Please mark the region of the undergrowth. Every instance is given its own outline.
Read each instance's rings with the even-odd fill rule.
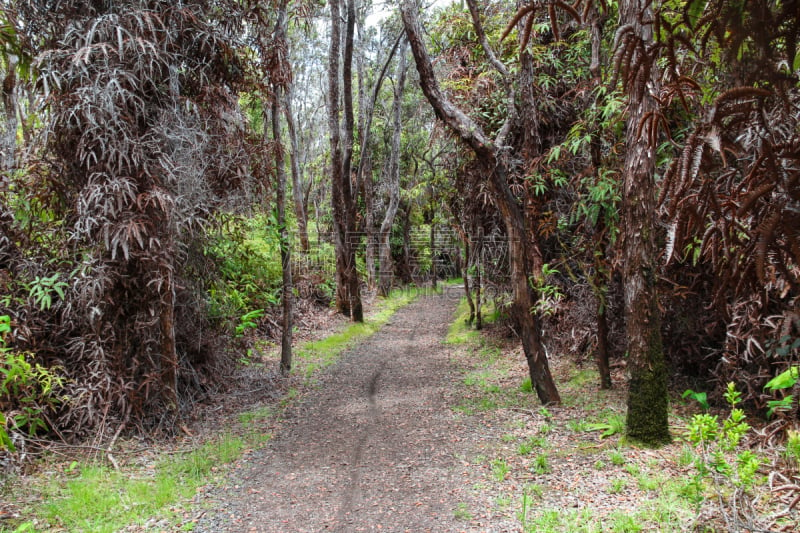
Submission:
[[[191,531],[195,526],[195,519],[183,509],[201,487],[221,481],[231,465],[249,451],[264,445],[271,437],[269,427],[300,394],[293,386],[275,406],[259,406],[241,413],[211,437],[196,440],[184,448],[158,451],[130,452],[131,462],[114,461],[112,466],[101,459],[60,461],[53,458],[43,460],[37,467],[39,473],[15,479],[6,479],[3,497],[18,501],[20,518],[0,522],[0,532],[11,533],[55,531],[114,532],[132,526],[165,531]],[[296,348],[298,367],[308,382],[317,371],[334,363],[345,349],[379,330],[398,309],[414,301],[421,293],[422,289],[395,290],[388,298],[380,300],[363,324],[352,324],[322,340],[305,343]]]
[[[467,306],[464,301],[455,313],[446,342],[459,348],[456,361],[463,371],[452,409],[463,416],[477,416],[490,431],[489,438],[473,461],[474,497],[486,504],[484,509],[473,507],[474,514],[491,516],[491,523],[514,523],[523,533],[588,531],[592,532],[797,530],[799,511],[785,508],[791,497],[781,503],[765,483],[769,474],[787,490],[794,490],[789,475],[777,476],[774,465],[784,464],[796,475],[800,461],[800,434],[791,431],[786,445],[768,457],[744,444],[756,442],[759,434],[749,427],[737,405],[740,395],[730,387],[726,396],[729,406],[725,416],[708,415],[703,393],[687,394],[705,413],[692,415],[695,406],[685,401],[671,415],[671,430],[676,442],[655,451],[641,449],[625,438],[625,384],[618,379],[613,390],[600,390],[599,375],[591,361],[576,361],[562,354],[549,354],[562,397],[561,406],[540,406],[535,396],[519,346],[513,341],[505,341],[488,327],[481,333],[466,326]]]

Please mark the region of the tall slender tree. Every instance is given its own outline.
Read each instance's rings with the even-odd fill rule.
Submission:
[[[292,366],[292,339],[294,303],[291,257],[291,243],[287,226],[286,213],[287,180],[280,118],[282,103],[288,107],[284,109],[287,119],[291,114],[288,108],[290,100],[284,96],[291,82],[284,76],[273,87],[273,98],[271,108],[271,122],[275,156],[276,200],[276,221],[278,226],[282,276],[282,324],[280,370],[283,375],[288,374]],[[279,47],[283,47],[287,41],[287,0],[282,0],[278,7],[277,19],[272,43]],[[296,155],[292,155],[293,178],[296,163]],[[306,235],[305,243],[306,249],[308,244]],[[294,182],[299,185],[299,178]],[[295,193],[295,207],[297,202]]]
[[[668,425],[668,377],[660,330],[661,320],[657,298],[656,223],[655,147],[651,145],[648,128],[656,128],[657,121],[646,119],[659,111],[655,95],[659,83],[654,40],[652,3],[648,0],[623,0],[620,4],[620,45],[631,51],[630,62],[624,66],[624,84],[628,99],[628,117],[626,125],[626,154],[623,172],[622,221],[625,309],[628,350],[628,367],[630,375],[626,426],[629,436],[648,444],[656,445],[671,441]]]
[[[363,309],[361,299],[359,278],[356,266],[356,253],[357,237],[355,221],[357,193],[351,175],[353,148],[354,118],[352,86],[352,69],[355,16],[354,0],[346,0],[345,33],[341,32],[342,0],[331,0],[331,39],[329,52],[328,93],[331,164],[331,185],[336,255],[336,268],[337,286],[336,301],[339,311],[350,316],[355,322],[363,322]],[[341,121],[341,107],[344,107],[344,122]]]
[[[515,99],[510,80],[506,79],[508,86],[508,114],[495,139],[489,138],[477,123],[449,101],[441,91],[420,30],[418,19],[418,9],[412,0],[403,0],[400,4],[401,15],[414,56],[423,92],[437,115],[474,153],[486,174],[496,203],[502,215],[508,240],[513,296],[512,313],[520,328],[520,335],[532,383],[540,400],[545,404],[560,402],[560,397],[551,373],[542,343],[539,319],[532,313],[537,298],[529,283],[529,273],[541,272],[541,256],[537,251],[537,243],[534,235],[527,231],[523,208],[509,186],[509,180],[513,173],[512,163],[508,155],[507,138],[514,120]],[[508,70],[491,54],[490,59],[500,73]],[[481,40],[485,43],[485,36],[476,22],[476,31],[482,35]],[[476,11],[475,3],[470,1],[471,10]]]

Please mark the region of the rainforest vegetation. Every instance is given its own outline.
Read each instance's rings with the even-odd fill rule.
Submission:
[[[739,407],[763,424],[764,438],[776,447],[797,436],[800,343],[800,4],[795,0],[475,0],[385,3],[369,0],[7,0],[0,3],[0,454],[13,464],[26,451],[53,441],[111,443],[121,435],[175,435],[210,392],[222,389],[258,335],[272,334],[281,361],[268,371],[289,376],[297,317],[310,306],[327,308],[362,323],[367,296],[388,296],[393,288],[461,279],[471,328],[482,329],[487,305],[494,310],[526,362],[532,392],[544,406],[560,404],[560,384],[549,367],[553,357],[595,360],[599,389],[627,389],[626,435],[649,447],[670,442],[669,399],[684,392],[712,408]],[[625,382],[612,381],[612,369],[624,369]]]

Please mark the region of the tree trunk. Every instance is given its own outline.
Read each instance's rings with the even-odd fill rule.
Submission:
[[[403,36],[402,32],[396,39],[382,67],[369,98],[361,97],[366,103],[360,108],[359,135],[359,144],[361,148],[361,153],[357,170],[357,180],[364,195],[366,243],[365,248],[365,257],[367,276],[367,284],[370,289],[374,288],[376,283],[376,258],[378,254],[379,242],[380,237],[375,235],[375,225],[374,200],[375,188],[372,174],[371,141],[371,126],[374,114],[374,107],[381,87],[393,57]]]
[[[471,260],[471,254],[470,239],[468,235],[464,239],[464,263],[465,267],[463,271],[463,280],[466,297],[470,313],[466,322],[470,327],[474,323],[475,317],[475,306],[472,295],[469,279],[469,275]]]
[[[288,375],[292,366],[293,295],[293,285],[291,265],[291,245],[286,224],[286,180],[285,160],[281,137],[279,95],[276,95],[272,105],[272,128],[273,138],[276,148],[275,158],[276,172],[276,205],[282,272],[282,324],[280,370],[283,375]],[[275,88],[276,92],[280,92],[281,88]]]
[[[367,169],[362,181],[365,215],[364,219],[365,243],[365,258],[367,281],[367,285],[370,290],[374,289],[377,283],[376,260],[378,244],[376,234],[374,206],[374,182],[372,174],[372,164],[371,157],[365,162],[363,153],[362,158],[359,163],[359,169],[363,167]]]
[[[352,181],[350,176],[353,146],[354,123],[352,93],[352,64],[355,17],[354,0],[347,0],[347,15],[343,57],[341,53],[341,17],[340,0],[331,0],[331,44],[329,58],[329,121],[331,152],[332,203],[336,252],[337,284],[336,301],[339,311],[350,316],[354,322],[363,322],[363,310],[360,294],[360,285],[357,272],[355,251],[357,243],[357,235],[355,231],[355,200]],[[344,117],[344,147],[342,147],[342,130],[340,122],[340,93],[343,97]],[[340,62],[341,66],[343,91],[340,91]]]
[[[650,76],[639,76],[637,72],[630,75],[626,88],[629,96],[628,109],[626,151],[623,179],[622,210],[623,272],[630,381],[628,398],[627,429],[629,436],[648,445],[657,445],[669,442],[667,372],[660,331],[660,319],[656,290],[657,272],[655,238],[656,189],[655,178],[655,147],[648,145],[649,133],[641,128],[644,118],[658,110],[657,103],[652,94],[658,85],[657,67],[653,64]],[[649,0],[625,0],[620,5],[621,25],[630,25],[645,48],[653,44],[652,11]],[[631,65],[637,64],[640,58],[633,56]]]
[[[597,298],[596,320],[597,326],[597,341],[595,358],[598,366],[598,370],[600,378],[600,385],[601,389],[607,390],[612,388],[612,381],[610,371],[609,356],[608,337],[609,331],[607,319],[607,302],[604,295]]]
[[[544,404],[560,402],[560,396],[553,380],[541,341],[539,320],[530,310],[534,308],[535,298],[528,283],[528,273],[538,271],[534,267],[541,271],[541,265],[529,265],[529,256],[537,258],[533,236],[525,231],[524,214],[508,185],[509,164],[496,143],[488,138],[477,124],[445,98],[439,87],[419,29],[416,6],[409,0],[402,0],[400,4],[401,15],[414,56],[420,78],[420,84],[437,117],[441,120],[466,144],[474,151],[477,158],[485,167],[495,200],[499,208],[505,224],[509,246],[509,257],[514,301],[511,312],[519,325],[522,344],[532,382],[539,398]],[[502,141],[502,135],[507,132],[505,126],[497,137]]]
[[[387,180],[389,192],[389,203],[379,231],[380,246],[379,251],[379,294],[385,297],[389,295],[393,280],[393,269],[390,242],[391,231],[399,205],[400,195],[400,145],[402,124],[401,119],[402,103],[405,86],[406,72],[405,46],[402,46],[399,54],[392,112],[393,128]]]
[[[7,59],[8,64],[8,68],[2,81],[2,96],[3,114],[0,125],[0,171],[9,171],[15,168],[15,158],[17,127],[16,102],[16,89],[17,83],[16,74],[17,62],[10,53]]]
[[[308,253],[310,247],[309,242],[307,226],[307,212],[306,208],[307,204],[304,197],[304,192],[302,172],[300,165],[300,154],[297,136],[295,120],[292,106],[291,89],[291,85],[285,90],[284,99],[284,113],[286,118],[287,126],[291,149],[290,159],[291,163],[292,189],[294,210],[297,221],[301,250]]]
[[[176,412],[178,408],[177,381],[178,369],[178,359],[175,335],[175,292],[173,276],[173,268],[165,268],[161,279],[163,280],[160,319],[161,349],[161,384],[167,411]],[[171,254],[165,254],[164,260],[168,261],[167,257],[171,257]]]
[[[475,243],[473,258],[474,286],[475,294],[475,326],[476,330],[481,330],[483,325],[482,318],[482,284],[483,262],[484,230],[482,226],[479,226]]]
[[[437,260],[436,249],[436,241],[435,237],[436,235],[434,219],[435,214],[431,208],[430,238],[431,264],[430,271],[431,269],[431,281],[433,290],[436,291],[437,287],[437,277],[438,277],[436,264]]]
[[[288,375],[292,367],[293,303],[293,287],[291,257],[291,246],[286,219],[286,197],[287,187],[286,164],[280,119],[282,101],[292,144],[292,173],[295,208],[302,204],[302,194],[298,194],[300,187],[298,156],[296,137],[293,133],[294,129],[289,88],[285,86],[273,85],[274,96],[271,107],[271,121],[273,142],[275,149],[276,221],[278,226],[282,276],[282,321],[280,371],[282,375]],[[274,35],[277,42],[286,42],[287,0],[282,0],[279,5]],[[300,212],[303,219],[300,229],[301,239],[305,238],[305,250],[309,248],[304,213]]]

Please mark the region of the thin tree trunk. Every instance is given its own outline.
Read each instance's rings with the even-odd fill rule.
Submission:
[[[177,381],[178,369],[178,357],[176,348],[175,329],[175,292],[172,268],[166,268],[162,276],[163,284],[160,317],[161,351],[161,383],[167,411],[176,412],[178,408]],[[172,254],[164,254],[170,256]]]
[[[470,313],[466,323],[470,326],[474,323],[475,317],[475,305],[473,300],[469,278],[469,267],[471,260],[471,254],[470,239],[468,235],[464,240],[464,263],[465,267],[463,273],[463,280],[466,297]]]
[[[481,330],[483,325],[482,316],[482,283],[484,240],[484,229],[480,225],[478,228],[473,257],[473,270],[475,274],[474,280],[475,300],[475,324],[476,330]]]
[[[405,46],[402,46],[399,54],[392,112],[393,129],[387,179],[389,192],[389,203],[379,231],[380,246],[379,251],[379,295],[386,297],[390,294],[393,278],[393,269],[390,242],[391,231],[399,205],[400,195],[400,146],[402,122],[401,121],[402,103],[405,86],[406,72]]]
[[[432,207],[431,212],[430,235],[431,266],[431,281],[433,290],[436,291],[437,287],[437,268],[436,263],[437,259],[436,252],[436,242],[435,238],[436,234],[435,229],[436,227],[433,221],[434,213]]]
[[[359,133],[359,144],[361,148],[361,154],[357,168],[356,177],[364,196],[366,245],[365,250],[365,257],[368,288],[373,289],[377,283],[376,266],[380,237],[375,235],[376,225],[374,209],[374,200],[375,188],[372,174],[371,139],[371,126],[374,115],[374,107],[381,87],[393,57],[404,34],[400,33],[396,39],[381,69],[373,87],[371,95],[367,98],[360,92],[360,98],[365,101],[360,110]]]
[[[290,159],[291,163],[292,189],[294,210],[297,221],[301,249],[304,253],[309,251],[309,242],[307,226],[307,212],[306,208],[307,204],[304,198],[304,193],[302,171],[300,165],[300,154],[295,122],[294,113],[292,108],[291,85],[284,92],[284,112],[286,120],[291,149]]]
[[[282,319],[280,371],[283,375],[288,375],[292,367],[293,308],[294,302],[291,257],[291,243],[287,226],[286,215],[287,178],[285,154],[281,128],[281,103],[282,101],[292,146],[291,161],[295,210],[302,206],[300,190],[300,178],[296,137],[294,130],[294,121],[291,108],[290,86],[273,86],[274,96],[272,103],[271,121],[273,141],[275,148],[276,206],[282,274]],[[285,42],[287,37],[287,8],[288,0],[282,0],[279,5],[275,29],[275,39],[279,42]],[[306,229],[305,214],[299,208],[298,223],[304,250],[308,250],[308,238]]]
[[[280,108],[277,94],[272,106],[272,128],[273,140],[276,147],[275,157],[276,173],[276,204],[282,272],[282,324],[280,370],[283,375],[287,375],[292,367],[293,292],[293,285],[291,265],[291,245],[286,224],[286,186],[287,182],[281,132],[280,117]],[[280,93],[280,87],[275,89]]]
[[[360,296],[360,288],[355,257],[356,240],[355,223],[355,200],[352,181],[350,176],[353,146],[354,120],[352,94],[352,64],[355,17],[354,0],[347,0],[347,15],[343,57],[341,53],[341,17],[340,0],[331,0],[331,43],[329,59],[329,122],[331,149],[332,202],[334,225],[337,271],[337,306],[340,312],[347,314],[356,322],[363,322],[363,309]],[[340,120],[340,95],[343,96],[344,118],[344,146],[342,146],[342,134]],[[340,93],[340,64],[341,64],[343,91]]]
[[[514,296],[512,312],[520,327],[520,335],[532,382],[539,398],[544,403],[560,403],[560,397],[551,373],[541,341],[540,325],[537,317],[531,313],[536,300],[528,283],[528,273],[541,271],[541,265],[529,264],[529,255],[534,259],[539,256],[533,236],[525,230],[524,214],[508,185],[509,164],[499,147],[504,147],[504,138],[509,129],[504,125],[495,141],[488,138],[477,124],[445,98],[440,89],[424,44],[421,39],[415,3],[409,0],[402,0],[400,4],[401,15],[413,51],[422,88],[436,115],[466,144],[474,151],[477,159],[484,165],[494,197],[505,223],[508,238],[512,288]]]
[[[649,134],[641,128],[644,119],[659,109],[652,93],[658,85],[657,67],[653,64],[650,75],[639,81],[638,72],[632,75],[626,88],[629,96],[628,107],[626,154],[624,169],[622,202],[623,272],[628,349],[628,368],[630,375],[627,419],[626,423],[629,436],[650,445],[657,445],[669,442],[667,372],[660,331],[660,319],[656,288],[657,272],[655,238],[656,189],[655,178],[655,148],[649,145]],[[620,5],[620,25],[630,25],[645,48],[653,44],[652,12],[649,0],[624,0]],[[630,64],[637,64],[639,58],[633,57]]]
[[[371,156],[365,163],[362,154],[362,159],[359,164],[359,168],[364,167],[368,170],[362,182],[365,214],[364,226],[366,239],[365,248],[365,257],[367,280],[367,285],[371,291],[374,289],[377,283],[376,262],[377,251],[378,245],[376,233],[376,226],[374,209],[374,183],[371,166],[372,165]]]
[[[16,91],[17,81],[16,74],[17,62],[12,55],[8,55],[8,69],[2,81],[2,96],[3,112],[2,123],[0,123],[0,171],[8,171],[15,168],[16,135],[17,135],[17,113]]]

